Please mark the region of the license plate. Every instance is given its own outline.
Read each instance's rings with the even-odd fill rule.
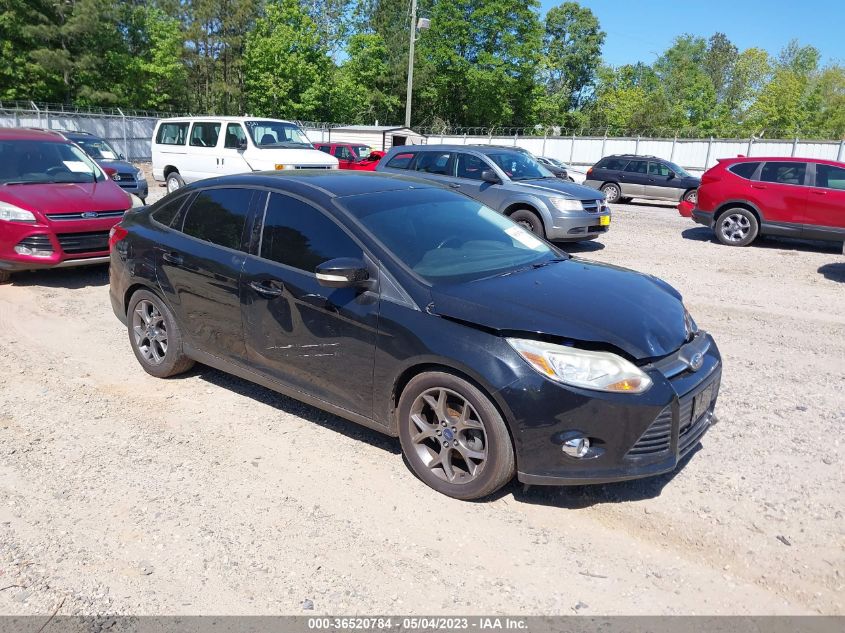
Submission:
[[[608,214],[604,216],[600,216],[599,219],[599,225],[602,226],[608,226],[610,223],[611,218]]]
[[[712,384],[694,397],[691,423],[695,423],[702,415],[704,415],[709,408],[711,403],[713,392],[713,386]]]

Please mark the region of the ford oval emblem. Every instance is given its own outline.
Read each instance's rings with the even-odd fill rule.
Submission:
[[[99,217],[99,213],[90,211],[89,212],[85,212],[81,213],[81,217],[85,219],[90,219]]]
[[[696,353],[689,359],[689,366],[692,371],[696,371],[702,367],[704,359],[703,355],[700,353]]]

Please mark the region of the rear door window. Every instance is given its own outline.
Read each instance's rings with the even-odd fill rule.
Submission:
[[[219,122],[195,122],[192,127],[190,137],[190,145],[196,147],[215,147],[218,141],[221,125]]]
[[[614,158],[605,158],[598,163],[596,167],[598,168],[612,170],[624,170],[629,161],[628,159]]]
[[[245,188],[220,188],[206,190],[198,193],[187,212],[183,226],[183,232],[188,235],[217,245],[236,250],[242,250],[244,228],[249,209],[253,191]]]
[[[763,165],[759,181],[792,185],[803,185],[805,181],[806,163],[792,162],[768,162]]]
[[[641,160],[631,160],[623,171],[628,172],[644,174],[648,173],[647,172],[647,161]]]
[[[845,169],[831,165],[821,164],[816,164],[816,186],[830,189],[845,190]]]
[[[447,171],[451,155],[449,152],[421,152],[417,160],[415,166],[415,170],[427,173],[434,174],[447,175]]]
[[[728,168],[729,171],[738,176],[750,180],[753,176],[760,164],[759,162],[744,162],[735,164]]]
[[[162,123],[159,127],[156,136],[156,143],[164,145],[185,145],[189,123],[184,122],[178,123]]]
[[[166,202],[151,214],[153,219],[160,224],[169,227],[177,225],[175,221],[183,205],[188,196],[182,195]]]
[[[386,167],[397,169],[408,169],[414,158],[415,154],[411,152],[402,152],[397,154],[387,163]]]

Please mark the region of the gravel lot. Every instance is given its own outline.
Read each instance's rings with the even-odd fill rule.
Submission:
[[[563,489],[526,488],[515,482],[489,502],[469,503],[442,498],[413,477],[402,461],[398,442],[215,370],[199,367],[183,377],[162,381],[144,374],[131,352],[125,331],[110,311],[105,267],[18,274],[0,293],[0,614],[49,614],[62,602],[59,614],[364,614],[387,613],[428,614],[844,614],[845,554],[843,424],[845,420],[845,260],[838,245],[767,240],[749,249],[732,249],[714,244],[707,230],[679,217],[673,206],[617,205],[612,230],[600,242],[569,247],[577,255],[657,274],[679,288],[700,326],[714,333],[726,361],[716,424],[697,451],[672,475],[621,484]]]

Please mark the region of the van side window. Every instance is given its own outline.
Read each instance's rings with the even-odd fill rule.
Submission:
[[[215,147],[218,141],[221,125],[220,123],[206,122],[195,122],[192,127],[190,138],[190,145],[197,147]]]
[[[187,138],[188,122],[182,123],[162,123],[159,127],[156,136],[156,143],[164,145],[184,145]]]
[[[224,147],[226,148],[237,149],[246,143],[246,135],[241,125],[237,123],[231,123],[227,124]]]
[[[239,188],[221,188],[202,191],[196,197],[187,212],[182,229],[185,234],[215,244],[232,249],[241,250],[244,227],[253,193],[251,189]]]

